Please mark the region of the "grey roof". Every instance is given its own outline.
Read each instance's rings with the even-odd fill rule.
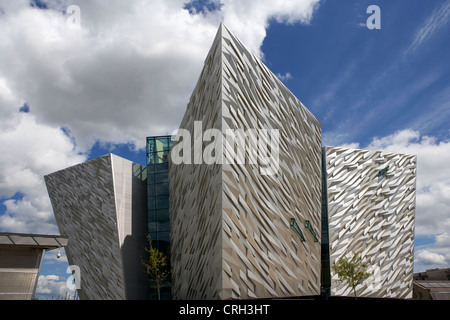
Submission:
[[[450,290],[450,281],[434,281],[426,280],[418,281],[416,280],[415,282],[423,287],[428,288],[449,288]]]
[[[61,235],[53,235],[31,234],[9,233],[0,233],[0,245],[22,246],[31,247],[37,247],[42,248],[48,250],[54,249],[66,246],[68,242],[68,237]]]

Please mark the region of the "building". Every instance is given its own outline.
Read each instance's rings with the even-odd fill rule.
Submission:
[[[413,299],[418,300],[450,300],[450,268],[437,268],[435,269],[429,269],[424,272],[415,273],[413,276]]]
[[[323,251],[328,254],[324,261],[324,269],[331,273],[325,286],[330,286],[330,296],[353,296],[349,287],[339,282],[337,276],[330,267],[341,258],[358,253],[370,267],[371,277],[362,285],[357,288],[357,296],[377,298],[398,298],[403,299],[412,297],[413,256],[414,249],[416,167],[416,156],[409,155],[343,148],[325,147],[323,152],[324,182],[324,219],[328,230],[327,240],[323,243],[329,246]]]
[[[202,72],[189,102],[176,139],[171,152],[169,176],[170,188],[172,291],[175,299],[237,299],[312,296],[320,294],[321,166],[321,124],[262,62],[247,49],[225,26],[221,25],[208,55]],[[177,158],[182,149],[183,157]]]
[[[169,169],[168,164],[169,158],[169,154],[173,141],[171,136],[160,136],[156,137],[147,137],[147,196],[148,204],[147,208],[148,224],[148,234],[152,242],[152,245],[162,252],[169,260],[170,266],[170,226],[169,203]],[[162,286],[160,294],[161,299],[171,299],[171,289],[170,282]],[[157,292],[155,288],[150,287],[150,299],[157,300]]]
[[[28,234],[8,233],[0,233],[0,300],[30,300],[34,299],[41,266],[45,252],[50,250],[59,249],[66,246],[68,239],[66,236],[54,235]]]
[[[78,265],[80,272],[80,281],[78,292],[80,299],[102,300],[117,299],[146,299],[148,295],[148,286],[141,262],[145,254],[147,227],[147,178],[146,167],[137,164],[112,154],[109,154],[45,176],[45,181],[60,232],[68,236],[70,241],[65,250],[70,265]]]
[[[439,281],[443,280],[450,281],[450,268],[436,268],[434,269],[428,269],[424,272],[422,272],[414,273],[413,277],[414,279],[419,281],[423,280],[428,281],[439,280]]]
[[[374,151],[329,147],[322,148],[320,122],[279,80],[276,76],[222,24],[214,40],[176,136],[147,137],[147,166],[142,166],[113,155],[108,155],[47,175],[45,179],[60,232],[69,236],[70,243],[66,250],[70,264],[79,266],[81,271],[80,299],[154,299],[156,288],[149,287],[140,262],[145,255],[145,236],[149,235],[154,245],[169,257],[172,269],[171,283],[164,287],[162,294],[164,299],[237,299],[334,296],[352,296],[349,289],[339,282],[331,267],[339,258],[358,253],[371,265],[372,279],[357,289],[359,297],[410,299],[412,292],[416,164],[416,156]]]

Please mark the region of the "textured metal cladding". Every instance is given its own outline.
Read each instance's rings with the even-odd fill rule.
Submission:
[[[319,294],[320,280],[320,246],[311,237],[305,242],[301,242],[290,228],[290,218],[295,218],[303,228],[306,220],[310,220],[318,235],[320,228],[321,170],[320,166],[321,152],[321,127],[319,122],[261,61],[248,51],[237,38],[224,27],[223,32],[223,116],[224,130],[245,128],[264,129],[277,129],[280,133],[279,156],[279,172],[274,175],[260,175],[260,165],[223,164],[223,216],[224,222],[223,245],[233,250],[224,251],[224,259],[230,268],[223,274],[224,288],[230,298],[254,298],[310,295]]]
[[[206,165],[181,163],[176,165],[169,161],[171,241],[172,285],[173,299],[219,299],[221,284],[221,217],[218,213],[221,209],[221,169],[219,164]],[[206,59],[204,68],[192,95],[180,127],[194,134],[194,121],[202,121],[203,129],[215,128],[221,130],[220,116],[221,112],[221,71],[220,32],[216,38]],[[177,142],[173,144],[172,151],[176,149]]]
[[[45,180],[60,233],[69,236],[69,242],[65,249],[68,257],[69,263],[80,268],[81,288],[78,292],[81,299],[97,300],[114,299],[126,299],[139,294],[139,285],[128,291],[126,280],[126,273],[134,268],[126,269],[129,265],[137,263],[131,262],[130,253],[126,252],[127,259],[124,258],[125,243],[133,242],[136,234],[131,234],[131,209],[146,212],[138,200],[131,204],[132,198],[137,193],[145,194],[145,181],[133,182],[132,163],[113,155],[107,155],[45,176]]]
[[[80,298],[96,300],[105,299],[125,299],[125,292],[123,280],[122,264],[116,222],[113,182],[111,162],[111,157],[108,155],[46,176],[45,179],[58,226],[61,233],[69,236],[69,244],[66,248],[69,263],[79,266],[81,270],[81,289],[79,293]]]
[[[278,129],[280,133],[278,174],[264,175],[260,174],[261,163],[206,165],[170,165],[171,222],[173,277],[173,290],[175,298],[194,299],[204,298],[223,299],[235,299],[316,295],[320,290],[320,244],[304,229],[305,221],[309,221],[316,235],[320,238],[321,190],[321,127],[319,122],[261,61],[248,51],[241,42],[222,25],[205,62],[205,66],[187,109],[180,128],[192,128],[194,120],[202,120],[204,128],[216,127],[222,131],[238,129]],[[302,243],[290,226],[290,219],[295,218],[308,240]],[[247,159],[251,156],[246,148]]]
[[[369,266],[372,276],[356,290],[359,296],[375,297],[412,298],[412,288],[416,177],[416,156],[392,153],[344,148],[325,147],[328,191],[330,258],[330,264],[336,263],[339,258],[350,254],[359,253]],[[353,294],[346,285],[338,282],[337,275],[332,272],[332,281],[331,294],[342,296]]]

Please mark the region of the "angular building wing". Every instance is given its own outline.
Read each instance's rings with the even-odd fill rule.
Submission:
[[[331,266],[342,257],[350,257],[357,253],[369,265],[370,278],[357,288],[357,296],[380,298],[412,298],[412,291],[416,178],[416,156],[411,155],[333,147],[325,147],[324,151],[325,209],[324,213],[328,224],[329,262]],[[338,277],[331,268],[331,296],[354,296],[347,284],[338,282]]]
[[[185,140],[189,135],[179,135],[171,151],[169,175],[170,189],[172,288],[175,299],[237,299],[318,295],[320,290],[321,171],[321,124],[259,59],[249,52],[240,41],[222,24],[213,43],[179,129],[190,133],[191,141],[188,148]]]
[[[140,260],[145,256],[145,243],[147,231],[147,207],[146,168],[112,154],[111,154],[44,176],[56,219],[60,232],[70,238],[66,251],[69,264],[78,266],[80,272],[79,295],[80,299],[104,300],[115,299],[146,299],[148,294],[145,273]]]

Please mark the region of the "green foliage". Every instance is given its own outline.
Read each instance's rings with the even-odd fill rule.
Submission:
[[[146,269],[146,274],[148,275],[152,285],[156,287],[158,294],[158,301],[160,298],[160,290],[162,285],[168,283],[167,280],[170,274],[170,268],[167,261],[167,257],[160,251],[156,248],[153,247],[151,237],[147,236],[148,245],[145,249],[148,254],[148,261],[143,263]]]
[[[350,260],[344,258],[340,258],[337,263],[332,266],[333,271],[338,275],[339,281],[345,283],[352,288],[354,293],[355,299],[357,299],[356,291],[356,287],[361,284],[370,277],[371,273],[366,271],[368,265],[363,263],[357,252]]]

